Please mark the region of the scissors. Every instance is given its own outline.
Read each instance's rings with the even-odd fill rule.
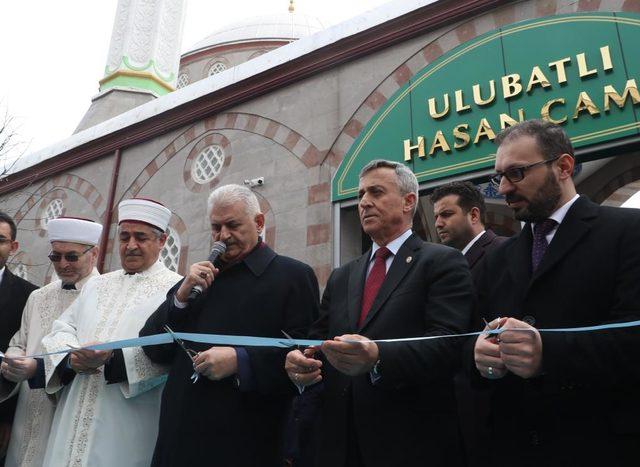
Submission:
[[[487,333],[484,338],[487,339],[488,339],[494,336],[495,335],[498,343],[499,341],[500,343],[500,335],[498,334],[496,334]],[[496,330],[498,329],[497,325],[496,328],[493,328],[492,329],[488,321],[483,317],[482,319],[487,328],[491,331],[492,330]]]
[[[199,353],[195,351],[186,347],[182,339],[177,336],[168,325],[165,325],[164,328],[171,336],[175,343],[179,345],[189,357],[193,364],[194,372],[190,378],[193,384],[197,382],[199,378],[199,373],[195,369],[195,358]]]
[[[288,333],[283,330],[281,330],[281,332],[285,337],[287,340],[286,345],[291,348],[298,349],[296,350],[301,350],[302,348],[300,345],[296,344],[294,339]]]

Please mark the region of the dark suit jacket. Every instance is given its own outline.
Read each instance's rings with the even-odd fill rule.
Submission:
[[[217,465],[239,467],[282,467],[283,427],[286,409],[296,390],[283,369],[287,348],[245,347],[249,360],[252,384],[238,389],[235,376],[213,382],[202,375],[195,385],[189,380],[193,372],[192,362],[176,344],[144,347],[145,353],[155,362],[168,364],[171,369],[163,392],[158,435],[152,466],[169,466]],[[318,285],[313,271],[308,265],[278,254],[266,246],[254,250],[242,261],[221,272],[210,289],[185,310],[174,307],[174,295],[181,282],[168,291],[167,301],[149,318],[139,335],[149,335],[165,332],[162,327],[167,323],[174,331],[284,338],[281,329],[295,337],[302,337],[307,333],[319,301]],[[197,351],[208,350],[211,345],[186,342],[187,346]]]
[[[344,467],[347,454],[347,439],[356,435],[365,467],[382,467],[435,465],[439,466],[458,465],[461,452],[452,382],[452,377],[460,351],[458,338],[448,338],[408,343],[380,343],[381,378],[374,386],[369,374],[353,377],[343,375],[326,362],[323,367],[324,381],[321,440],[319,450],[319,464],[323,467]],[[373,339],[401,338],[466,332],[469,323],[472,298],[470,273],[466,262],[459,251],[443,246],[424,242],[414,234],[399,249],[362,327],[357,327],[365,278],[370,252],[332,272],[321,302],[320,318],[312,327],[311,337],[324,339],[348,333],[357,333]],[[353,424],[353,433],[348,433],[349,424]]]
[[[492,452],[497,456],[493,465],[543,465],[551,466],[584,465],[637,465],[640,452],[640,407],[637,402],[640,389],[640,333],[638,328],[612,331],[541,333],[543,352],[543,376],[527,380],[509,374],[501,380],[491,381],[480,379],[471,355],[467,361],[473,376],[494,387],[492,402]],[[532,235],[530,225],[525,225],[521,233],[509,239],[487,259],[479,289],[479,314],[488,320],[509,316],[534,322],[536,328],[566,328],[640,319],[640,210],[601,207],[582,196],[571,207],[556,233],[536,272],[531,274],[531,255]]]
[[[23,309],[30,293],[38,287],[35,285],[15,275],[6,267],[0,286],[0,350],[5,351],[8,347],[10,340],[20,327]],[[17,398],[15,397],[1,404],[0,405],[0,422],[12,422]]]
[[[492,230],[487,229],[484,234],[480,237],[464,255],[467,260],[475,280],[480,271],[485,258],[489,253],[493,251],[506,240],[508,237],[497,236]],[[475,274],[474,271],[478,271]]]

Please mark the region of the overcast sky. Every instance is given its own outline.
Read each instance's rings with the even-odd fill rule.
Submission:
[[[35,151],[70,136],[89,106],[91,97],[98,93],[98,80],[102,78],[107,55],[117,0],[10,0],[2,3],[0,19],[0,110],[7,110],[17,124],[16,130],[28,153]],[[183,51],[222,26],[248,17],[287,11],[288,0],[188,0],[182,44]],[[389,1],[385,0],[295,0],[296,11],[318,17],[326,27],[341,22]]]

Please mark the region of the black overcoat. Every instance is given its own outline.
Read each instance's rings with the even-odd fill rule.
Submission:
[[[247,392],[238,388],[235,375],[216,382],[201,376],[196,384],[191,384],[192,364],[186,354],[175,344],[144,348],[146,353],[155,362],[168,364],[171,369],[163,392],[158,437],[152,466],[216,465],[240,467],[282,467],[283,426],[286,409],[296,390],[284,371],[284,362],[288,349],[257,347],[245,347],[248,354],[254,387]],[[253,250],[244,260],[225,270],[217,276],[212,286],[201,298],[186,309],[179,309],[174,306],[174,294],[181,283],[176,284],[168,293],[166,302],[149,318],[139,335],[149,335],[163,332],[166,323],[176,332],[206,333],[283,338],[282,329],[294,337],[304,337],[317,310],[319,298],[317,281],[312,269],[299,261],[277,254],[266,245]],[[208,350],[209,345],[186,342],[195,351]]]
[[[640,335],[638,328],[624,330],[589,332],[542,332],[543,376],[527,380],[510,374],[501,380],[489,381],[480,377],[473,363],[472,345],[468,349],[467,361],[469,370],[476,381],[493,386],[490,430],[493,437],[489,451],[496,457],[491,465],[548,466],[637,465],[640,457],[640,406],[637,401],[640,392]],[[499,317],[513,317],[532,323],[538,328],[566,328],[636,320],[640,320],[640,211],[600,206],[581,196],[571,207],[556,233],[536,272],[531,272],[532,227],[527,223],[518,235],[509,239],[487,258],[479,287],[479,315],[489,320]]]

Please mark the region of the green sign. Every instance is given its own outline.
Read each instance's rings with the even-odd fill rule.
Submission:
[[[570,136],[575,148],[638,134],[640,130],[640,95],[637,84],[640,80],[640,15],[616,13],[588,13],[548,17],[510,25],[483,35],[450,51],[420,71],[395,93],[363,129],[343,160],[333,179],[332,197],[335,201],[357,197],[359,171],[369,161],[379,158],[394,160],[408,165],[422,182],[493,167],[495,157],[494,137],[505,127],[526,119],[544,118],[561,124]]]

